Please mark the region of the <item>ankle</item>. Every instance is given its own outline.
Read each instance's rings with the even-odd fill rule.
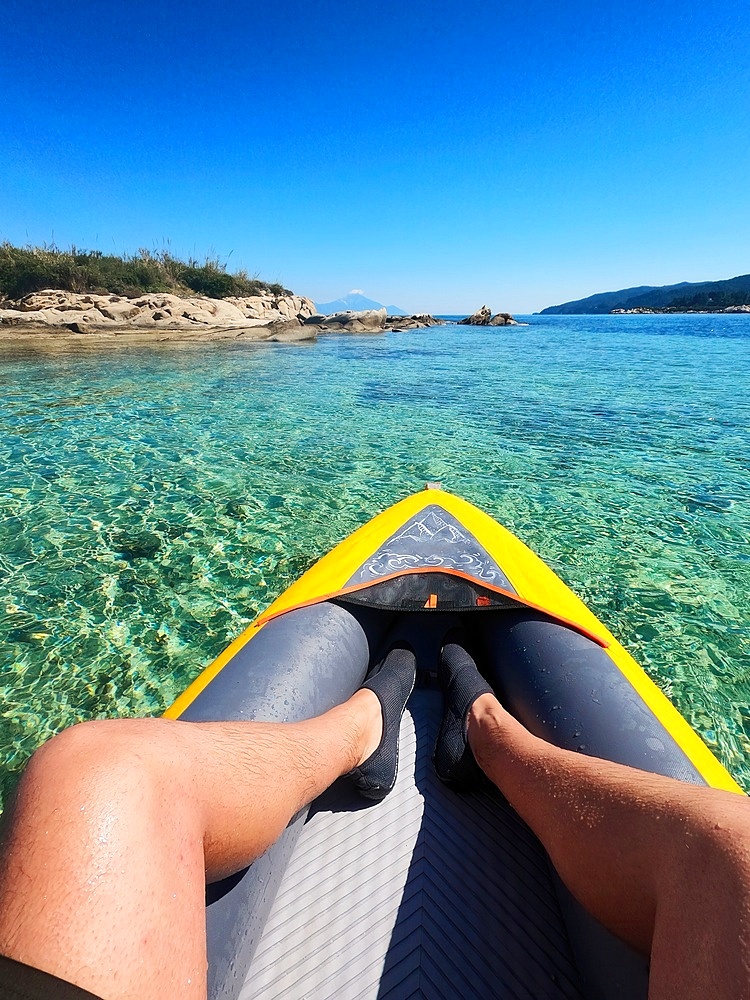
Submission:
[[[466,739],[476,758],[478,748],[489,742],[494,742],[500,737],[506,721],[509,717],[507,713],[494,694],[484,693],[475,699],[469,709],[466,719]]]
[[[469,709],[467,716],[468,724],[476,726],[484,726],[501,722],[503,717],[508,715],[495,695],[488,692],[480,695],[474,700]]]
[[[350,699],[347,705],[350,710],[353,722],[352,759],[349,770],[362,764],[376,750],[380,743],[383,731],[383,720],[380,702],[374,692],[366,688],[360,688]]]

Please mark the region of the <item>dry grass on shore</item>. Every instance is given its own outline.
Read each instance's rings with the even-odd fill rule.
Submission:
[[[81,250],[73,246],[67,251],[53,245],[17,247],[6,241],[0,244],[0,298],[15,300],[33,292],[51,288],[74,292],[112,293],[129,297],[137,297],[148,292],[169,292],[180,295],[198,295],[214,298],[253,296],[268,292],[275,295],[291,294],[280,285],[267,283],[241,269],[231,274],[217,256],[207,257],[202,263],[191,257],[185,262],[167,250],[153,251],[142,249],[136,254],[119,256],[98,251]]]

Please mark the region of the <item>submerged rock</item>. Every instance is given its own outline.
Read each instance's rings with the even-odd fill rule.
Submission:
[[[266,339],[272,342],[293,343],[317,340],[318,332],[317,328],[295,319],[284,321],[278,321],[262,328],[267,335]]]

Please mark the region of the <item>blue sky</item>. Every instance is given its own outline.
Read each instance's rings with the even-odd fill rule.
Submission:
[[[496,310],[528,311],[611,288],[729,277],[750,271],[750,20],[745,7],[720,0],[643,2],[395,0],[254,3],[60,0],[9,0],[4,6],[4,47],[0,76],[0,239],[122,252],[167,245],[177,254],[213,255],[324,302],[358,287],[377,300],[435,313],[468,312],[485,302]]]

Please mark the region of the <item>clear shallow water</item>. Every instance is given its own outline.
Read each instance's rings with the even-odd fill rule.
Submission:
[[[254,616],[319,556],[382,508],[434,479],[487,510],[523,538],[582,596],[641,662],[742,783],[750,791],[750,508],[746,495],[750,457],[750,318],[730,316],[532,317],[528,327],[482,331],[451,327],[372,337],[325,337],[314,345],[171,346],[86,352],[29,353],[16,348],[0,353],[0,746],[4,790],[41,740],[76,720],[106,715],[159,713]]]

